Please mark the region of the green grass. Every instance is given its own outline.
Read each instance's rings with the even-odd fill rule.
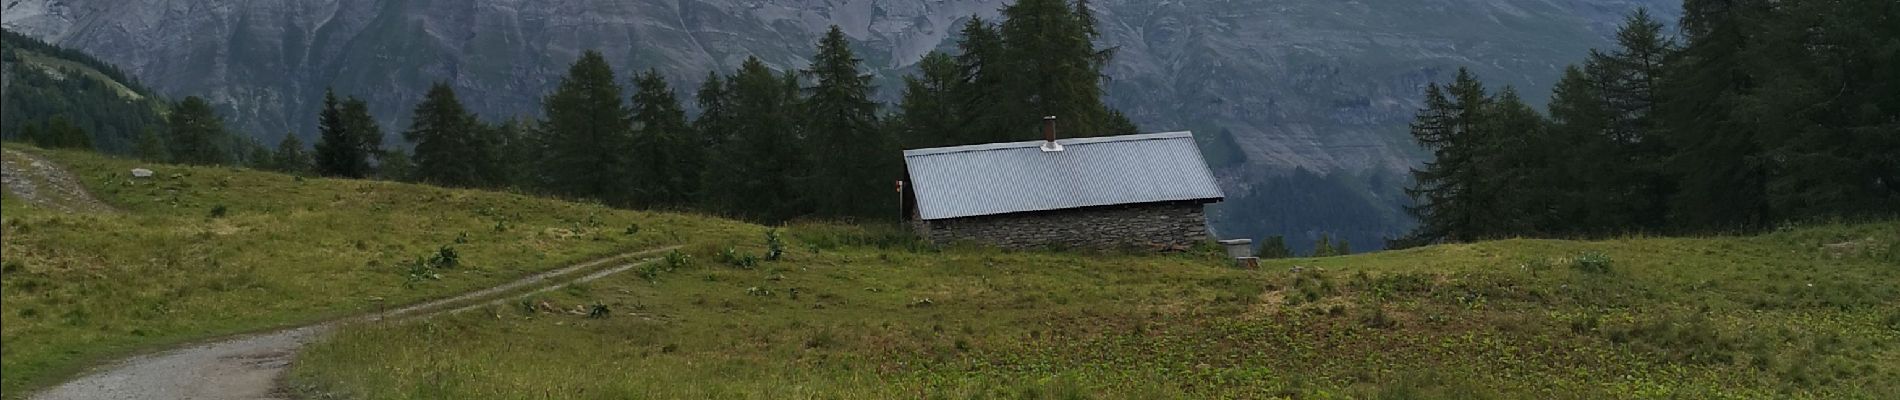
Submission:
[[[59,214],[0,198],[0,236],[6,250],[0,284],[5,396],[15,398],[109,358],[207,338],[370,312],[381,302],[394,306],[498,284],[523,275],[609,254],[682,243],[686,249],[635,271],[462,314],[415,321],[350,325],[306,351],[289,381],[309,398],[1236,398],[1897,398],[1900,389],[1900,222],[1813,225],[1746,237],[1672,238],[1635,237],[1603,241],[1511,240],[1317,259],[1268,260],[1260,271],[1232,270],[1211,246],[1185,254],[1013,252],[971,247],[932,249],[895,227],[800,224],[778,229],[783,257],[769,260],[765,227],[686,215],[637,212],[513,195],[364,181],[306,179],[227,168],[158,167],[156,180],[131,180],[125,171],[144,164],[84,154],[25,149],[65,163],[101,198],[126,212],[114,214]],[[411,279],[412,265],[453,246],[459,266],[421,271],[441,279]]]
[[[0,241],[4,241],[4,268],[0,276],[0,337],[4,338],[0,384],[6,398],[18,398],[107,359],[191,341],[354,315],[500,284],[525,275],[599,257],[667,245],[721,242],[758,235],[762,228],[712,218],[675,214],[638,212],[508,194],[369,181],[309,179],[223,167],[154,165],[84,153],[17,148],[54,159],[73,171],[96,196],[125,212],[108,214],[62,214],[30,206],[10,196],[1,201]],[[434,255],[444,246],[453,247],[460,265],[431,271],[440,279],[411,279],[409,269],[418,259]],[[158,172],[153,179],[132,179],[128,170],[146,166]],[[636,234],[626,234],[633,223],[642,227]]]
[[[712,251],[691,254],[694,262],[637,275],[624,275],[469,314],[417,322],[354,325],[307,351],[292,373],[292,383],[312,398],[434,399],[438,398],[1360,398],[1896,398],[1900,389],[1900,224],[1884,222],[1806,227],[1752,237],[1634,238],[1594,242],[1513,240],[1319,259],[1274,260],[1258,271],[1231,270],[1211,249],[1180,255],[1005,252],[970,247],[931,251],[885,229],[812,225],[786,227],[786,258],[741,268]],[[735,254],[764,254],[763,235],[738,244]],[[595,304],[612,310],[608,318],[589,318],[580,312]]]

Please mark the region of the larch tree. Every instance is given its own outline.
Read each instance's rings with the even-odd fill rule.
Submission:
[[[815,81],[815,85],[806,89],[799,119],[809,148],[824,152],[810,158],[812,170],[809,180],[802,187],[817,213],[830,217],[864,217],[891,213],[888,202],[874,201],[881,198],[890,182],[902,174],[897,173],[898,158],[879,125],[878,104],[871,100],[871,75],[862,72],[860,59],[855,56],[841,28],[833,25],[820,41],[812,65],[801,73]]]
[[[647,207],[678,208],[690,205],[698,192],[703,164],[704,144],[689,124],[676,94],[658,70],[650,70],[634,78],[635,91],[631,99],[634,133],[637,190],[634,194],[637,204]]]
[[[575,197],[595,199],[613,205],[629,204],[633,172],[632,114],[624,104],[622,88],[615,80],[611,67],[600,53],[591,50],[584,53],[570,68],[555,91],[545,98],[542,127],[545,131],[547,157],[544,164],[550,188],[554,193]]]

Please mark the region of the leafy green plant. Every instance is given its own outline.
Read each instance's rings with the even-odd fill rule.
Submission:
[[[449,269],[460,267],[459,255],[452,246],[443,246],[438,249],[436,253],[428,259],[430,268]]]
[[[683,252],[676,250],[672,250],[664,257],[663,262],[668,270],[675,270],[688,267],[692,262],[691,256]]]
[[[741,253],[732,247],[728,247],[721,252],[721,257],[722,261],[731,266],[747,269],[751,269],[757,266],[758,258],[750,254]]]
[[[406,288],[413,288],[425,281],[432,280],[439,280],[442,276],[431,267],[433,263],[423,257],[418,257],[412,262],[407,264],[405,275],[406,279],[404,284]]]
[[[1589,251],[1581,254],[1571,260],[1571,267],[1582,272],[1596,274],[1606,274],[1611,272],[1613,262],[1607,254],[1596,251]]]
[[[766,261],[776,261],[781,259],[784,253],[784,244],[780,237],[776,228],[765,231],[768,250],[765,257]]]

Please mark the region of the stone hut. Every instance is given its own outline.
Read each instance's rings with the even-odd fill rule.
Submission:
[[[917,233],[938,245],[969,240],[1013,249],[1047,246],[1090,248],[1137,247],[1178,250],[1209,238],[1203,206],[1225,198],[1190,132],[1178,132],[1055,140],[1052,119],[1045,122],[1045,140],[906,150],[904,155],[913,195],[907,208]]]

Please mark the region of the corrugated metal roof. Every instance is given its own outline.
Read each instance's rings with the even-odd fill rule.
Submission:
[[[907,150],[904,154],[921,218],[927,220],[1108,205],[1191,200],[1218,200],[1224,197],[1189,131],[1164,133],[1057,140],[1065,151],[1044,153],[1040,148],[1044,141],[1032,141]]]

